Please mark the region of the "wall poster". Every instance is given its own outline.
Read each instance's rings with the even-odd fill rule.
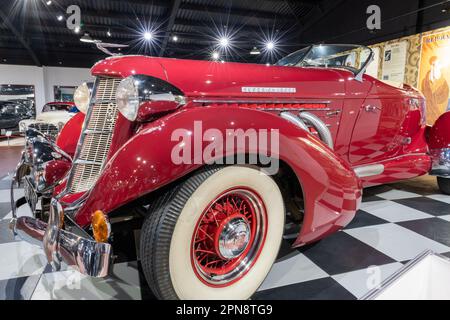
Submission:
[[[407,53],[407,48],[408,44],[407,41],[402,41],[397,43],[387,44],[384,49],[383,65],[382,70],[382,80],[396,82],[400,83],[404,83],[405,73],[405,69]]]
[[[374,55],[373,60],[368,66],[365,73],[375,78],[378,78],[379,62],[380,48],[378,47],[373,47],[371,48],[372,50]],[[365,61],[368,57],[370,51],[366,50],[361,51],[361,56],[360,60],[361,62]],[[360,67],[362,67],[361,64]]]
[[[450,109],[450,95],[449,91],[450,77],[450,29],[443,32],[422,36],[422,44],[421,57],[419,71],[419,88],[426,98],[427,112],[427,124],[433,124],[441,114]]]

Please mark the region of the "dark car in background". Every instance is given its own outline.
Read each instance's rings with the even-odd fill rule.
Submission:
[[[8,130],[13,130],[18,129],[18,125],[21,120],[25,119],[29,119],[34,117],[34,113],[29,107],[22,103],[13,101],[0,101],[0,135],[4,135]]]

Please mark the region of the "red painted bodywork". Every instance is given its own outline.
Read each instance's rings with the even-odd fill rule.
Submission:
[[[431,128],[429,134],[429,149],[435,149],[450,148],[450,112],[446,112],[438,118],[438,119],[435,123]]]
[[[172,112],[148,123],[130,122],[119,114],[107,162],[95,186],[90,190],[85,202],[75,216],[76,222],[82,226],[87,226],[94,211],[99,209],[107,213],[184,176],[203,165],[203,163],[174,165],[171,159],[171,152],[177,141],[171,141],[171,134],[176,129],[181,128],[193,130],[193,121],[201,121],[204,129],[215,128],[223,133],[228,128],[278,129],[280,133],[280,147],[279,158],[292,168],[302,186],[305,203],[305,216],[300,234],[293,245],[297,246],[317,240],[345,226],[354,216],[361,198],[361,187],[390,182],[426,174],[431,165],[425,133],[425,127],[421,120],[423,113],[410,103],[412,98],[423,102],[423,96],[411,87],[396,88],[366,75],[362,82],[355,80],[352,72],[340,69],[304,68],[183,60],[137,56],[125,56],[106,59],[96,64],[91,71],[94,76],[123,77],[134,75],[147,75],[161,79],[180,89],[187,99],[187,104],[176,110],[159,105],[157,109]],[[296,113],[298,109],[307,109],[319,116],[329,127],[334,140],[334,152],[311,134],[300,129],[278,115],[281,109],[289,109]],[[353,168],[373,164],[383,164],[386,169],[383,174],[359,180],[355,175]],[[272,87],[295,88],[295,93],[260,93],[244,92],[241,87]],[[234,150],[235,153],[252,153],[256,150]],[[141,119],[146,118],[149,106],[141,114]],[[78,198],[69,194],[64,201],[69,202],[70,198]]]
[[[65,125],[60,132],[57,138],[56,143],[60,148],[72,157],[74,156],[81,131],[85,117],[85,115],[81,112],[79,112],[70,119]]]

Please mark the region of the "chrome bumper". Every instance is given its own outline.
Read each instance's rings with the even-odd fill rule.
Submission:
[[[64,222],[64,212],[62,207],[54,197],[51,201],[49,220],[48,224],[38,219],[30,217],[17,217],[16,212],[16,205],[12,189],[11,194],[11,203],[13,207],[12,213],[13,217],[10,222],[10,227],[16,237],[20,237],[21,239],[35,244],[42,245],[48,261],[55,270],[60,270],[62,260],[67,264],[76,268],[81,273],[94,277],[104,277],[108,275],[111,262],[112,249],[110,244],[106,243],[101,243],[89,238],[80,236],[62,229]],[[25,201],[19,201],[17,202],[24,205]]]
[[[444,177],[449,177],[450,179],[450,148],[445,148],[441,149],[435,149],[430,151],[430,152],[432,159],[432,168],[429,174],[432,175]]]
[[[11,221],[10,226],[15,235],[20,236],[23,240],[42,244],[48,261],[54,269],[59,270],[62,261],[78,269],[81,273],[95,277],[103,277],[108,275],[111,255],[111,245],[107,243],[99,243],[94,240],[82,237],[62,229],[64,213],[62,207],[56,199],[52,199],[51,203],[49,224],[45,223],[38,219],[30,217],[13,217]]]

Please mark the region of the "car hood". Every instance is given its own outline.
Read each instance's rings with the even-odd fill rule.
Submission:
[[[300,97],[317,98],[329,98],[345,94],[345,86],[343,81],[353,74],[345,70],[318,68],[308,68],[269,66],[257,64],[174,59],[143,56],[121,56],[108,58],[99,62],[91,69],[94,76],[125,77],[140,74],[147,75],[162,79],[174,85],[188,96],[201,97],[265,97],[296,98]],[[320,86],[317,85],[320,80]]]

